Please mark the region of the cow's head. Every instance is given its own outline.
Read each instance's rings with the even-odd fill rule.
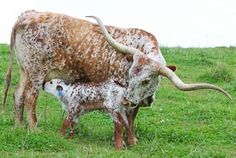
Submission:
[[[100,27],[101,31],[108,43],[118,51],[122,53],[129,54],[133,54],[133,64],[129,71],[129,85],[126,93],[125,98],[132,102],[136,104],[147,97],[154,94],[155,91],[159,84],[160,80],[160,76],[164,76],[168,78],[177,88],[183,91],[191,91],[199,89],[213,89],[221,92],[226,95],[230,99],[232,99],[230,95],[225,91],[219,87],[211,84],[204,83],[190,84],[186,84],[169,68],[161,63],[150,58],[143,53],[137,49],[119,43],[115,41],[107,31],[101,20],[97,17],[93,16],[88,16],[96,19]]]
[[[156,75],[155,70],[156,72],[158,68],[157,65],[155,61],[142,54],[136,54],[132,57],[134,58],[133,63],[129,71],[129,85],[126,92],[125,97],[127,99],[131,101],[136,104],[140,102],[144,99],[154,94],[156,90],[159,85],[161,79],[161,75]]]

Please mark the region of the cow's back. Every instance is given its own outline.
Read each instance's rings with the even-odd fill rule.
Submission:
[[[124,84],[127,76],[128,70],[132,62],[128,61],[123,54],[117,52],[107,43],[103,35],[101,34],[99,26],[90,22],[83,20],[60,14],[56,14],[54,13],[29,11],[22,14],[18,19],[13,29],[14,37],[14,46],[16,51],[16,55],[21,66],[32,75],[39,74],[45,75],[53,71],[60,75],[67,76],[74,80],[90,82],[91,81],[97,82],[105,80],[111,76]],[[140,29],[124,29],[108,26],[108,31],[118,42],[135,47],[147,54],[151,52],[158,53],[159,46],[154,36]]]

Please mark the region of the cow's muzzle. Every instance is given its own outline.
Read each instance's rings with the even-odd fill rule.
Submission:
[[[139,104],[139,106],[146,107],[146,106],[150,106],[153,102],[154,101],[153,96],[150,96],[142,100]]]

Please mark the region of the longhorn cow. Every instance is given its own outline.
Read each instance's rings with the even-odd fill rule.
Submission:
[[[21,74],[19,84],[14,93],[15,125],[23,125],[23,109],[25,104],[28,111],[28,120],[31,128],[36,127],[37,120],[36,117],[36,103],[40,88],[44,82],[48,81],[53,78],[58,78],[66,80],[71,83],[82,82],[103,82],[110,78],[123,87],[127,89],[124,97],[127,101],[137,105],[148,100],[154,93],[160,82],[160,75],[167,77],[181,91],[201,89],[212,89],[220,91],[230,98],[230,95],[222,89],[214,85],[202,83],[200,84],[184,84],[177,75],[168,68],[160,50],[159,44],[153,35],[143,30],[130,28],[130,29],[119,28],[111,26],[104,26],[98,18],[94,17],[97,21],[99,25],[83,20],[61,14],[46,12],[27,11],[19,16],[12,30],[10,48],[10,62],[6,78],[6,84],[3,97],[3,109],[5,105],[7,93],[10,84],[14,53],[16,55]],[[132,145],[136,143],[133,126],[134,119],[138,111],[138,107],[127,113],[127,118],[129,125],[127,132],[128,145]],[[123,128],[123,124],[115,124],[120,134]],[[119,137],[123,137],[121,133]]]

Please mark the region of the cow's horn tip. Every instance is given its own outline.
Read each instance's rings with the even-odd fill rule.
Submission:
[[[87,18],[95,18],[95,16],[84,16]]]
[[[228,94],[228,98],[231,100],[229,101],[233,101],[232,97],[229,95]]]

